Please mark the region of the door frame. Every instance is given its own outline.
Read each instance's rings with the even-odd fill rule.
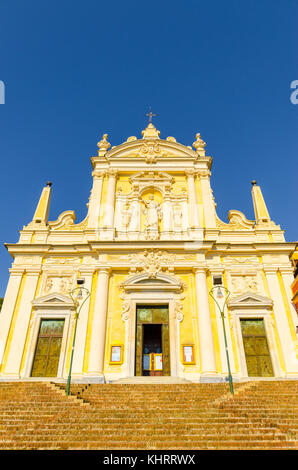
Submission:
[[[28,350],[26,355],[24,368],[20,375],[21,378],[30,378],[33,380],[48,380],[48,377],[31,377],[31,373],[37,344],[41,321],[44,319],[56,320],[64,320],[64,326],[60,352],[60,356],[56,378],[66,378],[66,367],[67,351],[69,350],[71,330],[72,330],[74,323],[74,305],[71,299],[59,293],[52,293],[48,295],[37,299],[32,302],[33,306],[33,314],[28,329],[29,340],[28,341]]]
[[[136,304],[136,320],[137,318],[137,310],[140,305],[146,307],[151,305],[152,307],[157,306],[155,307],[167,305],[168,309],[168,322],[166,323],[141,323],[142,327],[142,346],[143,348],[144,336],[144,326],[149,325],[160,325],[161,343],[162,345],[163,341],[163,330],[162,326],[165,324],[168,325],[168,331],[169,339],[168,337],[169,347],[169,356],[170,362],[171,360],[170,338],[169,317],[169,306],[168,304],[160,303],[149,304],[145,303],[147,304]],[[137,347],[137,321],[135,321],[136,332],[135,343],[135,351]],[[135,352],[134,377],[135,375],[136,377],[136,350]],[[171,376],[171,362],[170,363],[170,373],[166,376]],[[164,355],[162,347],[162,355],[163,353]]]
[[[234,297],[229,300],[228,306],[231,316],[231,325],[236,337],[237,351],[239,358],[240,377],[252,379],[248,374],[244,347],[240,319],[261,319],[264,321],[264,325],[266,336],[273,372],[273,377],[283,377],[284,375],[281,368],[278,354],[278,350],[275,338],[274,320],[273,303],[271,299],[252,292],[248,292]]]

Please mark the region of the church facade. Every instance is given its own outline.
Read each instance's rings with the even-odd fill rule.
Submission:
[[[295,249],[295,243],[286,243],[282,229],[271,220],[260,187],[252,181],[252,199],[256,220],[248,220],[239,210],[230,210],[227,223],[219,219],[210,183],[212,158],[206,155],[205,144],[198,133],[192,146],[181,145],[174,137],[160,138],[160,133],[150,121],[141,138],[133,136],[119,146],[111,147],[106,134],[98,144],[98,155],[91,157],[93,182],[86,219],[76,224],[73,210],[62,212],[56,221],[48,221],[51,192],[51,182],[43,190],[32,221],[21,230],[19,242],[5,245],[14,259],[0,317],[0,380],[36,380],[52,378],[66,380],[70,366],[72,346],[75,340],[72,368],[72,381],[87,383],[113,381],[127,377],[161,375],[184,378],[196,382],[225,380],[228,373],[226,342],[231,371],[235,382],[260,377],[298,379],[297,313],[292,303],[293,268],[289,258]]]

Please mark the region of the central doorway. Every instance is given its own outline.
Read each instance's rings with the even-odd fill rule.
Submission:
[[[170,375],[169,320],[168,309],[168,305],[138,305],[136,311],[136,349],[135,376],[153,376]]]

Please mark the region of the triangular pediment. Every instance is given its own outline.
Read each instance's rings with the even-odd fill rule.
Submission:
[[[233,308],[237,307],[238,308],[250,306],[248,307],[259,307],[268,308],[272,307],[273,303],[273,301],[267,297],[257,294],[253,292],[247,292],[233,297],[229,300],[228,305],[229,308]]]
[[[73,300],[69,297],[57,292],[54,292],[38,298],[33,301],[32,302],[33,306],[41,308],[42,307],[58,307],[56,306],[67,308],[74,308]]]
[[[159,273],[155,274],[146,273],[142,273],[133,276],[123,283],[123,287],[125,291],[131,291],[143,289],[146,290],[164,290],[179,291],[182,289],[182,285],[180,281],[173,277]]]

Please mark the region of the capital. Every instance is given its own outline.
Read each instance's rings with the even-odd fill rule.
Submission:
[[[98,179],[105,178],[103,177],[107,174],[106,173],[105,171],[95,170],[92,173],[92,177],[93,175],[94,179]]]
[[[117,178],[118,176],[118,170],[114,168],[111,168],[107,170],[107,175],[108,173],[109,178]]]

